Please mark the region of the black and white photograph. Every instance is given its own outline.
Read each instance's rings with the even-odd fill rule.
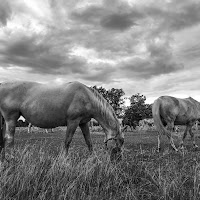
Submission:
[[[0,200],[200,200],[200,33],[200,0],[0,0]]]

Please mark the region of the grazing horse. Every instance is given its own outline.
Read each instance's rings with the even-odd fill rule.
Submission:
[[[124,136],[122,133],[116,114],[110,104],[94,89],[90,88],[79,82],[71,82],[60,85],[50,84],[44,84],[33,82],[9,82],[0,84],[0,113],[5,121],[6,129],[4,134],[0,126],[0,152],[4,151],[5,144],[12,147],[14,144],[14,136],[17,119],[22,116],[33,125],[42,128],[54,128],[60,126],[67,126],[65,141],[65,148],[67,153],[74,134],[77,127],[80,126],[81,129],[90,152],[93,151],[88,123],[92,117],[97,120],[103,128],[105,133],[105,137],[104,141],[106,146],[108,141],[111,140],[115,141],[116,148],[120,150],[124,142]],[[1,157],[5,156],[5,150],[4,153]]]
[[[184,125],[186,126],[181,143],[181,147],[183,148],[183,143],[188,131],[189,131],[190,134],[193,141],[193,144],[195,148],[199,147],[195,144],[195,138],[192,129],[193,126],[200,117],[200,103],[194,99],[190,97],[188,98],[182,99],[169,96],[162,96],[155,100],[152,108],[152,112],[154,121],[154,123],[159,133],[158,140],[158,150],[160,150],[160,134],[162,134],[166,135],[170,139],[170,143],[174,150],[178,151],[174,143],[172,136],[172,131],[175,125]]]

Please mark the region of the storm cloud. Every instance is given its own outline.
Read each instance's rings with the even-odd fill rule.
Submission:
[[[192,95],[190,91],[196,91],[199,83],[197,76],[199,69],[200,57],[199,59],[200,45],[198,44],[200,32],[200,2],[196,0],[189,1],[185,0],[180,1],[176,0],[150,1],[146,0],[140,1],[117,0],[111,1],[101,0],[93,1],[89,0],[79,1],[63,1],[59,0],[41,1],[24,1],[20,0],[14,1],[9,0],[5,1],[1,1],[0,12],[0,81],[9,80],[7,74],[10,73],[10,79],[15,79],[20,80],[22,76],[27,75],[29,80],[36,80],[45,82],[49,82],[53,79],[61,81],[68,81],[78,80],[90,85],[102,85],[105,87],[116,87],[123,88],[125,92],[129,96],[137,92],[144,93],[148,97],[152,98],[162,93],[172,94],[179,90],[183,92],[182,84],[186,89],[185,94]],[[194,86],[189,79],[185,80],[181,77],[189,73],[193,80]],[[19,69],[18,78],[14,73]],[[168,79],[174,82],[166,84]]]
[[[12,12],[11,8],[8,2],[6,1],[1,0],[0,3],[1,4],[0,9],[0,25],[4,25],[2,26],[6,25],[8,20],[10,19]]]

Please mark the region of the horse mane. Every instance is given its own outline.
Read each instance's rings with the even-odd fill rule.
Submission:
[[[92,99],[94,99],[94,103],[96,107],[97,107],[101,114],[104,118],[109,119],[111,119],[111,114],[115,120],[115,128],[116,126],[119,131],[119,129],[120,125],[119,127],[118,119],[113,108],[101,94],[95,89],[91,87],[89,89],[91,90],[94,95],[95,98]],[[112,124],[111,124],[110,120],[108,120],[109,125],[112,126],[114,125]]]
[[[185,99],[187,99],[192,100],[198,102],[197,100],[189,96],[189,97]]]

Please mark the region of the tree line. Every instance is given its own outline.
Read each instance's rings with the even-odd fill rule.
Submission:
[[[140,120],[147,118],[152,118],[152,104],[149,104],[145,103],[146,99],[147,98],[143,95],[139,93],[133,95],[129,98],[124,98],[125,93],[122,89],[118,89],[114,88],[107,90],[105,88],[101,87],[93,86],[93,88],[97,90],[108,102],[113,108],[117,116],[122,119],[124,124],[132,126],[134,128],[138,125]],[[125,99],[129,99],[130,100],[130,104],[129,106],[125,106]]]

